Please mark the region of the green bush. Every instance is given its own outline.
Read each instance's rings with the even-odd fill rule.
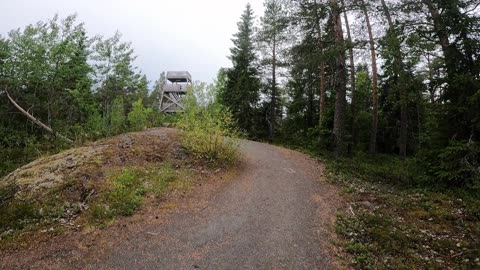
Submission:
[[[207,86],[203,83],[193,85],[189,91],[185,100],[185,112],[181,115],[177,125],[184,131],[183,142],[185,147],[200,157],[212,160],[217,160],[229,162],[235,160],[238,152],[238,144],[235,138],[239,137],[239,132],[235,127],[231,112],[221,105],[214,101],[215,89],[212,85]]]
[[[139,99],[139,100],[133,103],[133,109],[128,115],[127,119],[130,126],[131,130],[138,131],[142,130],[148,126],[149,121],[149,117],[153,114],[153,110],[150,108],[145,108],[143,105],[142,99]]]
[[[96,112],[90,115],[85,125],[85,130],[88,135],[89,138],[96,139],[103,137],[105,133],[105,122],[100,113]]]
[[[453,141],[445,148],[435,152],[427,162],[429,169],[429,173],[433,181],[442,183],[448,186],[462,187],[467,186],[472,187],[480,185],[480,144],[473,142],[463,142]]]
[[[109,133],[113,135],[115,135],[121,133],[126,130],[125,129],[125,118],[124,103],[123,98],[119,97],[118,97],[113,100],[112,108],[110,114],[110,118]]]
[[[118,216],[125,216],[132,215],[136,209],[138,209],[141,205],[145,191],[142,176],[138,170],[130,169],[124,169],[119,175],[110,177],[110,184],[105,193],[102,193],[100,197],[94,202],[90,209],[90,216],[95,220],[100,221]]]
[[[155,112],[149,117],[149,121],[151,126],[150,127],[160,126],[169,127],[175,126],[179,119],[181,115],[177,114],[171,114],[160,112]]]

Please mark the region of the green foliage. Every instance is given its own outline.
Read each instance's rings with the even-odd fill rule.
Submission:
[[[237,123],[239,128],[250,135],[254,135],[259,123],[255,121],[258,112],[256,106],[259,99],[260,82],[257,76],[258,72],[255,66],[256,56],[254,44],[254,32],[253,21],[254,23],[253,11],[249,3],[246,8],[238,25],[238,31],[234,36],[233,42],[235,46],[230,50],[231,54],[230,58],[234,66],[226,71],[226,81],[224,87],[218,89],[218,102],[230,110],[232,117]]]
[[[111,37],[106,39],[97,36],[95,39],[94,50],[91,57],[95,62],[94,68],[95,72],[95,79],[100,86],[97,90],[97,97],[100,101],[101,107],[104,115],[110,114],[110,107],[119,96],[123,97],[124,107],[125,112],[129,112],[133,103],[139,99],[146,99],[148,94],[148,82],[146,76],[137,73],[134,64],[136,58],[131,43],[121,41],[122,36],[118,31]]]
[[[199,156],[213,160],[219,160],[225,162],[230,162],[235,160],[238,150],[238,146],[235,139],[239,134],[236,128],[231,114],[229,110],[214,101],[216,88],[211,85],[207,86],[203,83],[195,83],[188,93],[185,101],[185,111],[181,116],[177,124],[184,132],[183,141],[185,147]]]
[[[381,155],[371,156],[363,152],[358,152],[353,157],[344,159],[337,159],[329,163],[329,167],[332,172],[348,175],[351,177],[363,179],[370,182],[380,182],[393,185],[416,185],[421,183],[417,177],[415,159],[405,161],[397,157],[393,157],[389,155]]]
[[[338,213],[336,225],[337,232],[344,240],[343,245],[346,251],[352,255],[352,262],[356,269],[428,269],[451,268],[468,269],[475,266],[475,259],[480,256],[478,241],[474,241],[480,236],[480,205],[477,190],[457,189],[441,189],[431,185],[419,185],[417,181],[406,181],[401,179],[415,179],[417,174],[410,174],[413,170],[407,168],[415,163],[385,156],[374,159],[365,156],[357,156],[352,160],[327,160],[329,179],[342,186],[346,192],[343,193],[350,205],[347,211]]]
[[[166,81],[166,76],[165,72],[162,72],[157,80],[155,81],[154,86],[152,91],[145,102],[145,106],[153,108],[155,109],[153,110],[158,110],[154,108],[160,108],[158,107],[160,106],[159,101],[160,95],[163,90],[163,86],[165,85]]]
[[[26,26],[25,28],[12,30],[7,37],[0,37],[0,98],[4,101],[0,105],[0,135],[0,148],[5,155],[0,156],[0,177],[42,154],[54,152],[66,147],[44,130],[29,122],[25,116],[9,103],[4,91],[6,89],[17,103],[35,117],[58,133],[70,138],[77,144],[90,140],[127,131],[127,115],[132,109],[134,101],[148,98],[148,81],[146,76],[139,74],[133,64],[135,57],[131,44],[121,40],[121,34],[117,32],[112,38],[96,36],[92,38],[88,36],[83,23],[78,22],[75,14],[62,19],[56,16],[49,20]],[[139,129],[140,122],[146,122],[141,114],[132,122],[135,129]],[[148,127],[157,123],[147,108]]]
[[[128,114],[128,118],[127,118],[131,129],[136,131],[143,130],[148,124],[149,117],[152,115],[153,111],[151,108],[145,108],[141,99],[139,99],[139,100],[133,103],[133,107],[132,111]]]
[[[23,202],[12,202],[5,204],[0,204],[0,234],[6,231],[11,230],[20,230],[24,228],[30,223],[36,222],[40,216],[38,207],[34,204],[30,202]]]
[[[480,144],[473,142],[465,142],[453,141],[446,148],[433,152],[428,152],[423,161],[429,168],[428,172],[430,183],[441,184],[452,187],[480,187]]]
[[[93,112],[88,118],[85,128],[90,137],[96,139],[101,137],[104,136],[105,130],[105,122],[104,120],[98,112]]]
[[[142,179],[139,176],[138,172],[129,169],[125,169],[119,176],[117,176],[113,182],[113,187],[107,196],[108,205],[112,215],[120,215],[127,216],[133,214],[136,209],[140,207],[143,197],[144,192],[145,192]]]
[[[265,72],[264,84],[263,91],[270,100],[261,102],[266,112],[266,126],[268,126],[268,136],[271,141],[274,138],[281,115],[279,108],[281,108],[281,90],[279,86],[279,77],[286,63],[285,55],[287,50],[285,45],[288,40],[289,35],[287,31],[289,24],[288,14],[283,1],[275,0],[266,0],[264,3],[265,9],[264,16],[260,18],[260,28],[256,38],[260,53],[260,64],[262,69],[272,71],[270,72]]]
[[[184,173],[177,172],[169,162],[164,164],[147,166],[148,167],[134,167],[124,169],[121,173],[110,176],[104,191],[95,199],[90,208],[89,212],[89,216],[92,222],[101,224],[117,216],[128,216],[133,214],[142,204],[144,198],[147,193],[151,193],[159,197],[165,193],[173,184],[187,177]]]
[[[118,97],[113,100],[113,102],[110,114],[110,124],[109,126],[110,134],[114,135],[122,132],[125,131],[125,125],[126,123],[125,118],[124,103],[123,98],[119,97]]]
[[[181,116],[181,114],[172,114],[156,112],[154,111],[151,118],[150,117],[150,122],[152,126],[158,126],[173,127],[178,121],[178,120]]]

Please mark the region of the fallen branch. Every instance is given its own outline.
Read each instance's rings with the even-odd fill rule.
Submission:
[[[13,105],[23,114],[30,120],[38,126],[44,129],[55,136],[57,136],[65,141],[69,143],[73,143],[73,141],[61,134],[57,133],[48,126],[46,125],[26,111],[19,105],[16,103],[10,95],[8,91],[5,88],[5,92],[8,98]]]
[[[353,217],[357,216],[356,215],[351,205],[349,205],[349,209]]]

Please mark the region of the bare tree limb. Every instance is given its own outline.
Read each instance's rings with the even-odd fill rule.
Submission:
[[[8,98],[13,105],[24,115],[30,120],[38,126],[42,128],[55,136],[57,136],[65,141],[69,143],[73,143],[73,141],[66,137],[61,134],[57,133],[48,126],[43,123],[39,120],[26,111],[19,105],[16,103],[14,99],[10,96],[9,92],[5,89],[4,90]]]

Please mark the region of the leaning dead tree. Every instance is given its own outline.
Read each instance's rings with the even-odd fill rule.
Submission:
[[[69,143],[73,143],[74,142],[65,136],[56,132],[51,128],[43,123],[25,110],[12,98],[6,88],[4,91],[6,95],[9,100],[14,106],[14,107],[24,115],[31,121],[38,126],[43,129],[55,136],[60,138],[65,141]]]

